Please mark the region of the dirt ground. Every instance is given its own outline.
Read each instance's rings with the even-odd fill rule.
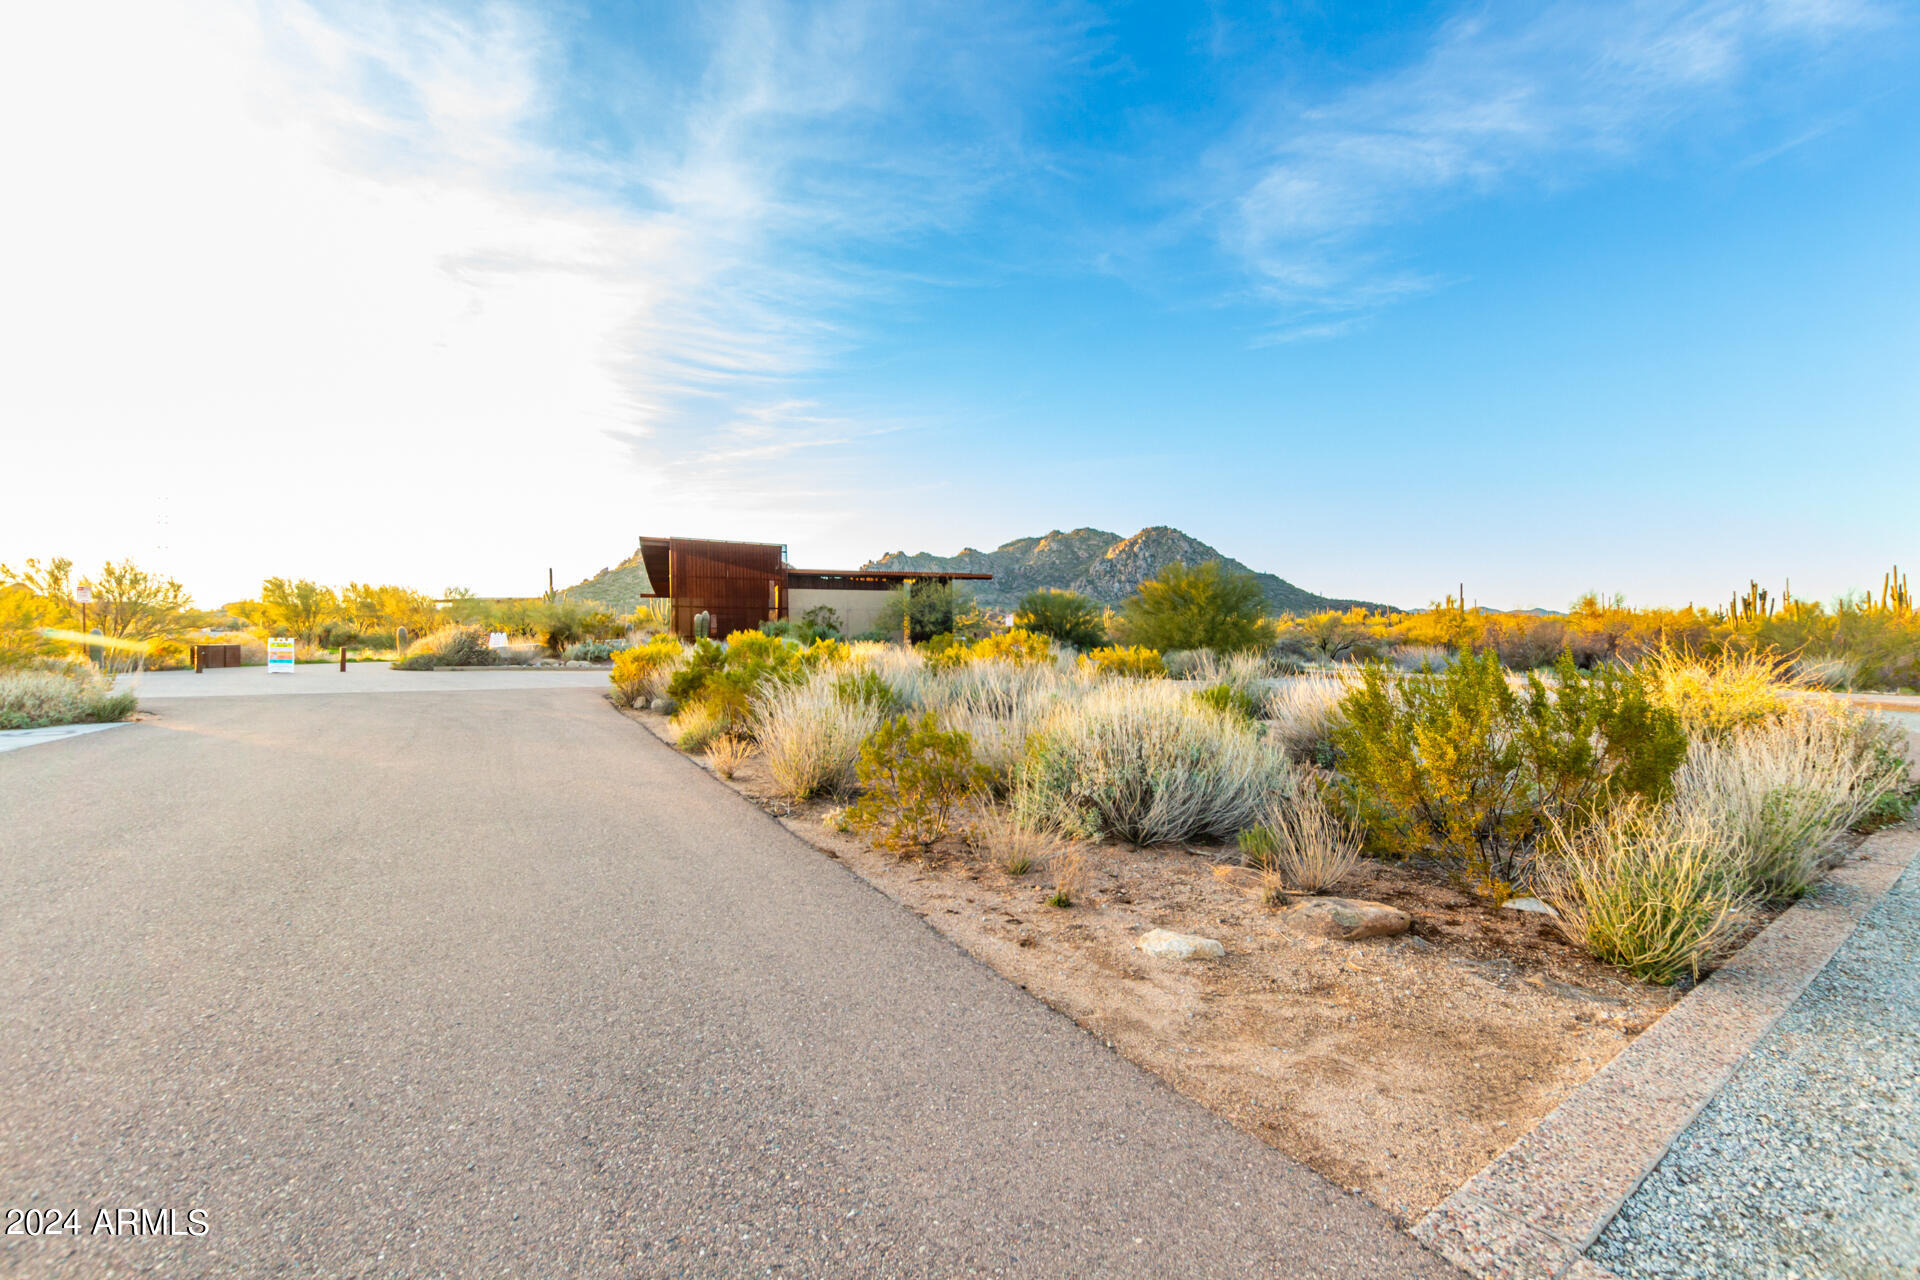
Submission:
[[[1138,849],[1114,842],[1084,847],[1087,875],[1073,907],[1048,907],[1053,882],[1044,867],[1015,878],[962,838],[944,842],[932,858],[903,859],[826,825],[830,801],[794,805],[772,795],[760,760],[751,756],[728,784],[778,817],[790,830],[911,909],[951,940],[1182,1092],[1333,1180],[1367,1195],[1406,1224],[1420,1217],[1522,1134],[1661,1015],[1679,993],[1632,982],[1573,948],[1544,915],[1490,908],[1453,887],[1440,870],[1368,860],[1338,894],[1390,904],[1414,918],[1409,934],[1350,943],[1300,936],[1282,924],[1230,847],[1194,845]],[[1137,949],[1138,936],[1155,927],[1222,941],[1224,959],[1184,961],[1156,960]],[[667,741],[665,718],[648,712],[626,712]]]

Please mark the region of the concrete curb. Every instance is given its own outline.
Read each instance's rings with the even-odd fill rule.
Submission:
[[[1909,826],[1877,833],[1828,876],[1817,895],[1792,907],[1530,1131],[1417,1224],[1412,1234],[1472,1275],[1500,1280],[1610,1280],[1612,1273],[1583,1254],[1705,1105],[1719,1092],[1749,1051],[1795,1002],[1920,851],[1920,832]]]

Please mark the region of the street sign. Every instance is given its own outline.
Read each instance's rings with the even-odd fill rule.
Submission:
[[[268,668],[270,673],[280,672],[293,673],[295,666],[295,641],[291,638],[272,638],[267,641]]]

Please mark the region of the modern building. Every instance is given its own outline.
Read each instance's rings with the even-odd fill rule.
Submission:
[[[832,608],[844,635],[856,635],[873,629],[888,596],[924,583],[947,583],[959,579],[990,580],[992,574],[845,569],[797,569],[787,563],[785,545],[687,538],[642,536],[639,550],[650,582],[650,597],[670,600],[674,635],[693,638],[695,617],[703,611],[711,616],[710,636],[721,639],[735,631],[757,629],[765,620],[802,619],[810,609]]]

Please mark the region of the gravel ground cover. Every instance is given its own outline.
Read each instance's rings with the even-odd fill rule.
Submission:
[[[1596,1242],[1589,1255],[1626,1280],[1674,1277],[1920,1278],[1920,862],[1916,860],[1714,1101],[1706,1107]]]

